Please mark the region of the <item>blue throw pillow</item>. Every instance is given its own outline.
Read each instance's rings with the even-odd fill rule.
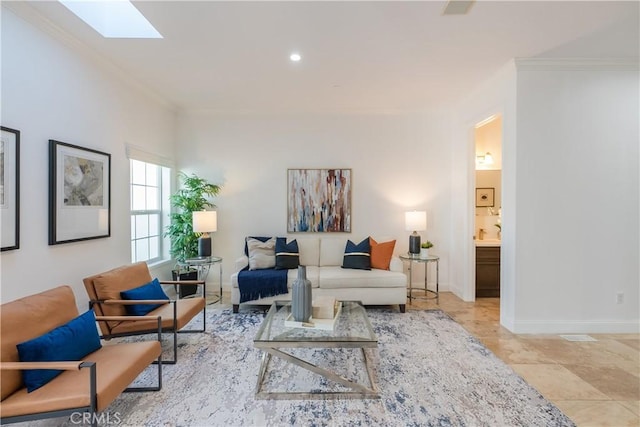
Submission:
[[[95,314],[90,310],[65,324],[58,327],[41,336],[17,345],[18,354],[20,362],[69,361],[77,361],[102,347],[96,325]],[[59,370],[22,370],[22,377],[29,393],[41,387],[63,372]]]
[[[371,270],[370,249],[370,242],[368,237],[356,245],[351,240],[347,240],[343,261],[342,269],[343,268]]]
[[[276,262],[275,269],[296,269],[299,265],[299,250],[297,242],[295,239],[287,244],[286,242],[286,238],[282,237],[278,237],[276,240],[275,249]]]
[[[142,286],[136,288],[121,292],[121,298],[125,300],[169,300],[169,297],[165,293],[156,277],[153,281]],[[125,309],[129,315],[142,316],[147,314],[163,304],[136,304],[134,305],[125,305]]]

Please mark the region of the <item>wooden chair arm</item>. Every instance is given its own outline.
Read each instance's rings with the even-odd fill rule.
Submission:
[[[165,281],[160,281],[160,284],[169,284],[181,286],[179,285],[196,285],[205,284],[205,280],[181,280],[177,281],[169,280],[163,280]]]
[[[53,362],[0,362],[0,370],[21,370],[44,369],[69,370],[79,370],[83,361],[57,361]]]
[[[96,321],[127,321],[156,320],[161,318],[161,316],[96,316]]]

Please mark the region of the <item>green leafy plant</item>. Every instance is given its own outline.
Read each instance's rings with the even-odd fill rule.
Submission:
[[[427,240],[427,241],[421,244],[421,248],[427,249],[432,247],[434,246],[433,243]]]
[[[192,223],[192,212],[204,210],[216,206],[208,199],[219,194],[221,187],[210,183],[194,174],[188,175],[183,172],[179,172],[178,177],[182,183],[182,187],[174,194],[170,196],[170,202],[174,210],[170,215],[170,223],[166,228],[164,236],[169,238],[171,242],[171,246],[170,253],[177,261],[182,262],[186,259],[196,257],[198,252],[197,243],[200,233],[193,232]]]

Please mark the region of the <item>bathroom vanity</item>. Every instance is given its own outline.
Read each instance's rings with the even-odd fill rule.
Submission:
[[[476,240],[476,297],[500,297],[500,248],[501,241],[496,239],[488,240]]]

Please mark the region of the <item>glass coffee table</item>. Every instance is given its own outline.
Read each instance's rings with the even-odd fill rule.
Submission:
[[[342,301],[342,308],[333,330],[324,330],[302,327],[286,327],[285,321],[291,312],[290,301],[273,302],[254,340],[254,346],[264,351],[258,377],[255,394],[257,399],[326,399],[343,398],[376,399],[381,397],[374,381],[371,364],[365,348],[377,348],[377,338],[368,319],[365,308],[360,302],[350,301]],[[267,391],[263,389],[265,377],[272,356],[305,369],[343,386],[347,390],[333,391],[314,390],[308,391]],[[331,370],[317,365],[285,351],[285,349],[308,348],[312,349],[327,348],[347,348],[360,349],[369,384],[365,384],[346,378]]]

